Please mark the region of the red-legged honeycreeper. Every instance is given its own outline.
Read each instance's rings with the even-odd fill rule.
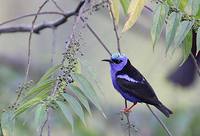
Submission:
[[[111,59],[106,59],[102,60],[110,63],[111,75],[113,85],[116,90],[127,100],[133,103],[133,105],[131,107],[127,108],[124,109],[125,112],[129,112],[134,105],[138,102],[140,103],[144,103],[152,105],[159,109],[165,116],[169,117],[170,114],[172,114],[172,111],[170,110],[160,102],[153,89],[141,73],[133,66],[131,64],[129,60],[125,55],[118,53],[114,53],[113,55],[112,53]]]

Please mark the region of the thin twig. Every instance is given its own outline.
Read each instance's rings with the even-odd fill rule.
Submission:
[[[59,10],[64,13],[64,10],[59,6],[55,0],[51,0],[58,10]]]
[[[60,15],[65,16],[67,15],[59,12],[53,11],[49,11],[47,12],[41,12],[37,14],[38,13],[34,13],[28,14],[14,18],[1,23],[0,22],[0,26],[10,23],[15,21],[29,17],[30,17],[38,15],[51,15],[49,14],[56,15]]]
[[[126,117],[127,121],[128,129],[128,136],[131,136],[131,127],[130,118],[129,120],[130,113],[128,112],[126,113],[124,113]]]
[[[28,46],[28,61],[27,59],[28,63],[27,61],[27,66],[25,74],[25,77],[23,85],[27,83],[28,78],[30,69],[31,59],[31,41],[34,25],[37,18],[38,14],[46,4],[49,0],[46,0],[39,8],[32,22],[32,25],[31,30],[29,35]],[[19,90],[19,95],[18,93],[15,103],[14,101],[14,106],[16,106],[21,96],[24,89],[23,90],[23,86],[22,89]]]
[[[51,121],[50,123],[51,119],[50,116],[51,118],[51,114],[52,108],[49,108],[47,111],[47,136],[51,136]]]
[[[41,126],[41,127],[40,131],[39,136],[42,136],[43,134],[43,132],[47,122],[48,122],[48,116],[47,116],[45,121],[44,122]]]
[[[47,28],[55,28],[65,23],[66,21],[67,23],[68,18],[72,17],[73,16],[77,15],[83,3],[82,0],[78,5],[74,11],[68,13],[62,14],[64,13],[54,12],[56,14],[62,15],[64,16],[54,21],[49,21],[45,23],[46,22],[36,25],[34,25],[33,33],[38,34],[43,30]],[[4,33],[8,33],[25,32],[31,32],[31,26],[22,25],[18,25],[16,26],[10,26],[4,27],[0,27],[0,34]],[[29,14],[31,15],[25,15],[21,17],[18,17],[14,19],[4,22],[3,24],[9,23],[26,17],[33,16],[33,14]],[[44,14],[46,14],[45,12]]]
[[[148,11],[153,12],[153,10],[149,7],[146,5],[144,6]]]
[[[131,127],[130,118],[129,120],[130,113],[129,112],[125,113],[127,112],[123,113],[125,114],[127,120],[128,130],[128,136],[131,136]],[[125,101],[125,108],[129,107],[128,106],[126,98]]]
[[[110,0],[107,0],[109,7],[109,9],[111,14],[113,25],[116,38],[117,42],[117,49],[119,53],[121,53],[120,44],[120,40],[117,28],[116,21],[116,20],[113,13],[111,6]]]
[[[190,54],[193,60],[193,62],[197,70],[198,75],[200,76],[200,68],[198,64],[196,59],[192,53]]]
[[[111,57],[112,54],[107,47],[96,33],[89,25],[88,23],[85,24],[86,26],[95,37],[103,47]],[[84,23],[84,20],[81,16],[81,19]]]
[[[51,56],[51,66],[55,65],[54,64],[54,59],[56,51],[56,34],[55,29],[56,28],[52,29],[52,43]]]
[[[148,104],[146,104],[146,105],[153,115],[157,120],[160,124],[167,134],[168,136],[172,136],[171,132],[169,130],[162,120],[156,115]]]
[[[41,31],[48,28],[56,28],[61,25],[67,22],[68,18],[72,17],[77,15],[79,10],[83,3],[83,1],[80,1],[78,5],[74,11],[66,13],[56,12],[41,12],[37,15],[52,14],[62,15],[63,17],[60,18],[56,20],[52,21],[44,22],[40,24],[34,25],[34,28],[33,33],[38,34],[40,34]],[[2,26],[4,25],[8,23],[9,23],[25,18],[29,17],[34,16],[37,14],[35,13],[31,14],[24,15],[10,20],[0,23],[0,34],[5,33],[9,33],[26,32],[30,32],[31,30],[31,26],[29,25],[22,25],[6,26]],[[105,3],[107,1],[102,1],[102,2],[97,4],[93,6],[93,8],[97,7]],[[82,12],[84,13],[86,12],[90,9],[87,9]]]
[[[27,81],[30,69],[30,65],[31,61],[30,63],[31,57],[31,43],[32,35],[34,31],[34,25],[38,16],[38,14],[47,3],[49,0],[46,0],[39,8],[32,22],[31,30],[29,35],[28,46],[28,62],[25,78],[25,84]]]

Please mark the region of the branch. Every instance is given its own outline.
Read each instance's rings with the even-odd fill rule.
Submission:
[[[110,0],[107,0],[109,7],[110,12],[111,14],[113,25],[116,38],[117,42],[117,49],[119,53],[121,53],[120,44],[120,40],[119,35],[117,29],[116,22],[113,12],[111,8],[111,5]]]
[[[166,132],[168,136],[172,136],[171,132],[170,132],[162,120],[156,115],[148,104],[146,104],[146,105],[153,115],[155,117],[162,127]]]
[[[31,17],[36,15],[36,13],[30,13],[32,14],[28,14],[21,16],[17,17],[13,19],[8,20],[2,23],[0,23],[0,26],[13,22],[24,18]],[[49,14],[60,15],[65,16],[65,14],[58,12],[53,11],[49,11],[47,12],[41,12],[37,14],[40,15],[51,15]]]
[[[42,3],[42,4],[39,8],[32,22],[31,30],[29,35],[28,46],[28,59],[27,66],[25,74],[25,78],[23,84],[23,86],[27,83],[29,73],[30,69],[31,59],[31,40],[33,31],[34,25],[36,21],[38,14],[47,3],[49,0],[46,0],[46,1]],[[13,105],[14,105],[14,107],[17,105],[20,98],[24,89],[24,87],[22,87],[19,91],[19,94],[18,94],[16,99]]]
[[[107,52],[110,56],[112,55],[108,48],[107,47],[96,33],[89,25],[89,24],[86,23],[86,26],[95,37],[103,47]],[[84,20],[81,16],[81,19],[84,23]]]
[[[48,28],[56,28],[61,25],[67,22],[68,18],[73,17],[71,16],[76,16],[78,13],[83,3],[83,1],[81,1],[78,5],[74,11],[68,13],[62,14],[64,13],[54,12],[46,12],[38,14],[38,15],[49,14],[57,14],[62,15],[64,16],[54,21],[50,21],[35,25],[34,25],[33,29],[33,33],[38,34],[40,34],[40,30],[41,31]],[[4,33],[8,33],[25,32],[31,32],[31,26],[22,25],[18,25],[16,26],[12,26],[0,27],[0,34]],[[26,15],[13,19],[0,24],[0,26],[5,24],[8,23],[21,19],[27,17],[37,15],[35,14],[28,14],[30,15]]]

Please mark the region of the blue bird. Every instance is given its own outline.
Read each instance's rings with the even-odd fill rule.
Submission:
[[[165,116],[169,117],[170,114],[172,114],[172,111],[170,110],[160,102],[153,89],[141,73],[133,66],[131,64],[129,60],[125,55],[119,53],[116,53],[112,54],[111,59],[106,59],[102,60],[110,63],[110,69],[112,81],[114,88],[127,100],[133,103],[133,105],[123,110],[125,112],[130,112],[130,111],[138,102],[140,103],[144,103],[152,105],[159,109]]]

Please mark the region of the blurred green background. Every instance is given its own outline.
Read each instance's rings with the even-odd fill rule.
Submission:
[[[167,77],[172,70],[179,66],[182,56],[180,50],[176,50],[174,54],[170,52],[166,56],[164,42],[164,33],[159,43],[156,47],[154,51],[152,45],[150,37],[150,31],[152,19],[152,14],[144,9],[142,15],[134,26],[129,32],[121,34],[121,40],[122,50],[129,58],[132,63],[146,78],[155,90],[157,95],[164,104],[171,109],[174,113],[169,119],[165,118],[158,110],[153,108],[157,115],[162,118],[169,128],[172,133],[176,136],[200,136],[200,101],[199,103],[200,89],[199,78],[190,86],[186,88],[174,85],[167,80]],[[75,131],[73,134],[68,123],[60,116],[56,116],[57,112],[53,114],[52,123],[52,135],[65,136],[73,135],[78,136],[124,136],[128,135],[125,118],[122,121],[119,112],[124,107],[124,101],[120,95],[114,89],[112,85],[109,73],[109,66],[100,60],[110,57],[109,56],[87,29],[80,28],[82,41],[81,52],[85,55],[80,58],[83,63],[82,70],[96,87],[96,81],[100,89],[101,104],[108,118],[106,119],[94,109],[92,118],[91,116],[87,116],[87,126],[82,125],[77,119]],[[16,99],[16,90],[19,85],[24,79],[25,68],[27,60],[28,33],[18,33],[14,34],[0,34],[0,110],[6,107]],[[50,59],[51,57],[53,37],[55,37],[56,44],[55,63],[59,63],[62,58],[62,54],[65,48],[65,42],[68,38],[72,30],[74,18],[70,18],[67,23],[57,28],[54,35],[51,29],[43,30],[40,35],[34,35],[32,41],[31,77],[35,82],[44,73],[46,69],[50,67]],[[132,130],[134,135],[145,136],[161,136],[166,134],[144,104],[138,104],[131,115],[131,121],[135,126]],[[112,52],[116,52],[116,43],[112,23],[107,11],[103,8],[98,11],[92,13],[89,17],[88,23],[92,26],[107,45]],[[35,13],[42,2],[41,0],[34,1],[28,0],[0,0],[0,23],[21,15],[29,13]],[[25,114],[25,118],[20,118],[16,125],[16,136],[38,135],[33,126],[32,122],[32,117]],[[72,11],[79,1],[75,0],[57,0],[57,3],[66,11]],[[49,16],[40,16],[37,22],[41,22],[55,19],[59,16],[49,15]],[[26,24],[30,24],[33,18],[28,18],[6,25]],[[42,11],[56,11],[55,7],[50,1]],[[93,75],[89,75],[87,71],[91,71]],[[121,30],[123,23],[119,27]]]

